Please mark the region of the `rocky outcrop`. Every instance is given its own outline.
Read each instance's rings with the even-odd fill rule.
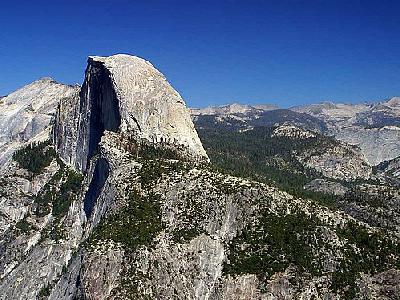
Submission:
[[[344,196],[348,190],[348,188],[337,182],[325,180],[326,179],[315,179],[305,185],[303,189],[316,192],[320,192],[326,194],[330,194],[338,196]]]
[[[382,162],[381,164],[377,166],[378,170],[386,174],[394,177],[400,179],[400,157],[398,157],[392,160]]]
[[[380,299],[385,300],[394,299],[398,299],[400,292],[400,271],[392,269],[387,271],[376,274],[372,276],[367,274],[364,274],[358,283],[360,290],[360,294],[359,299]]]
[[[331,138],[326,137],[309,130],[290,124],[283,124],[273,129],[271,136],[273,138],[283,138],[299,142],[308,146],[301,148],[299,146],[293,150],[293,154],[301,164],[308,168],[313,169],[324,176],[330,178],[346,180],[365,179],[369,179],[372,173],[372,168],[361,152],[357,147],[349,145]],[[332,185],[329,189],[334,187]]]
[[[79,276],[80,284],[79,283],[80,292],[84,297],[86,299],[110,299],[110,294],[113,289],[118,288],[120,273],[122,272],[124,263],[124,251],[122,247],[109,241],[103,244],[97,245],[96,247],[89,249],[83,254],[81,269]]]
[[[353,239],[342,230],[355,221],[346,214],[317,205],[311,201],[296,198],[269,186],[198,168],[179,166],[180,162],[170,162],[159,169],[163,172],[154,177],[153,162],[140,161],[137,169],[128,170],[132,164],[124,155],[120,161],[126,161],[115,168],[112,181],[120,195],[128,195],[130,190],[135,192],[135,198],[128,201],[140,201],[138,216],[133,202],[129,205],[120,198],[116,197],[122,205],[102,226],[96,240],[92,240],[89,253],[94,253],[87,266],[82,267],[81,285],[85,288],[85,296],[103,298],[95,292],[101,291],[112,299],[130,298],[141,299],[152,297],[159,299],[181,298],[186,299],[279,299],[283,296],[287,299],[339,298],[338,292],[331,289],[332,277],[342,264],[351,263],[349,253],[354,245],[356,253],[363,247],[355,243],[350,245],[346,239]],[[284,244],[293,243],[297,252],[306,247],[298,263],[305,263],[300,267],[289,264],[291,252],[284,246],[274,253],[274,245],[282,239]],[[262,278],[269,268],[262,262],[268,259],[277,263],[278,270],[267,281]],[[311,274],[302,269],[311,257],[320,263],[318,272]],[[114,253],[118,247],[108,244],[108,238],[123,247],[123,269],[119,269],[114,261],[120,261],[121,252]],[[280,228],[276,218],[286,218],[293,227]],[[154,241],[146,239],[152,231],[154,235]],[[139,231],[143,239],[137,239]],[[304,246],[299,245],[304,237]],[[102,275],[103,281],[98,280]],[[270,243],[265,242],[270,238]]]
[[[37,266],[47,259],[52,260],[49,248],[35,248],[42,237],[42,231],[49,222],[49,217],[35,218],[30,215],[35,209],[35,199],[39,194],[45,188],[60,169],[59,164],[51,158],[38,175],[21,167],[19,162],[12,160],[13,154],[16,150],[32,144],[49,140],[53,126],[57,106],[61,99],[70,97],[78,91],[79,87],[60,84],[49,78],[42,78],[2,98],[0,102],[0,219],[0,267],[1,289],[12,294],[11,290],[15,287],[22,297],[29,297],[24,293],[36,292],[26,281],[22,282],[16,278],[22,274],[29,274],[32,280],[31,284],[37,288]],[[39,162],[41,157],[30,157],[31,161]],[[53,271],[52,267],[48,267],[49,277]],[[40,156],[40,152],[33,155]],[[21,288],[25,283],[25,288]]]
[[[143,59],[133,56],[119,54],[108,57],[89,57],[84,82],[80,94],[79,113],[67,103],[61,103],[57,117],[60,122],[58,130],[55,134],[57,147],[63,159],[75,166],[77,170],[85,171],[88,162],[98,150],[97,146],[105,130],[119,133],[128,136],[139,144],[143,141],[180,148],[179,152],[192,160],[203,161],[208,159],[192,123],[189,112],[181,96],[172,88],[163,75],[148,62]],[[75,149],[66,149],[72,145],[76,144]],[[72,123],[66,125],[67,120]],[[71,105],[73,101],[69,101]]]
[[[71,203],[65,216],[62,219],[60,224],[56,222],[57,218],[52,214],[46,215],[42,224],[38,223],[43,219],[34,214],[32,209],[31,218],[36,221],[29,232],[33,231],[36,238],[29,242],[29,247],[26,247],[20,258],[16,260],[15,254],[21,248],[17,247],[5,255],[2,252],[2,260],[6,260],[9,256],[14,263],[2,279],[0,283],[0,299],[34,299],[39,296],[48,296],[65,271],[73,255],[81,241],[83,231],[84,215],[81,208],[80,199],[77,199]],[[26,239],[26,233],[20,231],[18,239]],[[1,236],[3,244],[5,236]],[[5,245],[9,247],[10,243]]]
[[[359,178],[366,179],[370,178],[372,172],[372,168],[357,148],[341,143],[332,146],[319,149],[309,149],[300,153],[297,153],[297,157],[301,163],[308,167],[316,170],[328,178],[347,180],[354,180]]]
[[[57,106],[61,99],[71,97],[80,87],[60,84],[50,78],[42,78],[2,98],[0,102],[0,170],[10,159],[14,151],[26,144],[36,141],[48,140],[51,130],[51,122],[54,117]]]
[[[361,150],[371,165],[377,165],[380,163],[400,156],[400,150],[398,141],[400,140],[400,127],[394,126],[386,126],[381,128],[367,128],[359,127],[341,128],[334,131],[333,132],[336,138],[350,144],[357,145]]]
[[[270,136],[275,137],[285,137],[297,139],[305,139],[312,138],[316,137],[316,134],[308,130],[302,129],[304,128],[299,127],[289,124],[284,124],[274,129],[273,134]]]

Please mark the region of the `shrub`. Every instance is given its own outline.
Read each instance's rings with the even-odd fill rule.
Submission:
[[[114,215],[103,221],[96,229],[93,235],[93,240],[102,240],[109,239],[121,243],[131,250],[135,250],[140,245],[150,246],[157,235],[164,227],[161,218],[160,200],[158,196],[152,194],[145,197],[138,194],[138,193],[134,191],[130,193],[128,206]]]
[[[13,155],[13,159],[18,162],[21,167],[29,171],[35,175],[40,174],[46,167],[50,165],[51,161],[56,157],[56,154],[54,148],[50,146],[50,141],[40,142],[35,144],[31,144],[21,149],[16,151]]]

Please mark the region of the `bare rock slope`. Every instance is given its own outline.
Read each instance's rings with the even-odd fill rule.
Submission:
[[[13,152],[28,142],[46,140],[51,130],[50,121],[54,118],[57,106],[61,99],[71,96],[79,87],[60,84],[49,78],[42,78],[0,99],[0,170],[5,163],[10,159]]]

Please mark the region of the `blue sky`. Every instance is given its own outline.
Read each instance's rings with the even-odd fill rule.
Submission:
[[[0,9],[0,95],[4,95],[40,77],[50,76],[63,83],[82,83],[87,55],[109,55],[117,53],[128,53],[146,58],[162,71],[190,106],[200,107],[234,102],[249,103],[273,103],[284,107],[327,100],[342,102],[358,102],[380,99],[400,94],[400,1],[312,1],[188,1],[124,1],[120,0],[98,1],[20,1],[2,1]]]

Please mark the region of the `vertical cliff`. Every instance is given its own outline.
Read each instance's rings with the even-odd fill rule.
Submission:
[[[84,172],[88,162],[98,150],[98,145],[105,130],[111,131],[115,132],[119,130],[121,123],[119,104],[110,73],[101,63],[89,59],[89,62],[85,74],[85,80],[80,93],[80,107],[79,118],[77,148],[76,146],[77,156],[76,167]]]

